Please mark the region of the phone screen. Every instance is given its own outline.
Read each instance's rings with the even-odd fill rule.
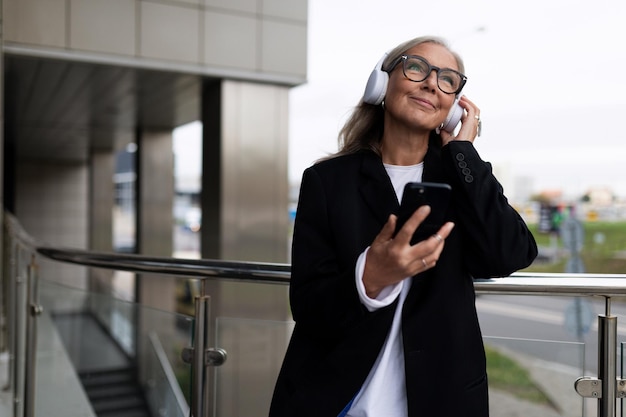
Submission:
[[[436,233],[444,223],[450,197],[451,186],[444,183],[410,182],[405,185],[399,212],[397,214],[398,218],[394,235],[399,231],[411,215],[422,205],[430,205],[431,211],[414,233],[411,243],[412,245]]]

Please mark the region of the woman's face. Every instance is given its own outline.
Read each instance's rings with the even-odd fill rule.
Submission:
[[[385,108],[393,121],[429,131],[439,126],[445,119],[455,99],[455,94],[446,94],[437,87],[437,72],[433,70],[424,81],[418,82],[411,81],[404,76],[401,62],[391,71],[387,92],[385,98]],[[416,55],[424,58],[433,66],[458,70],[458,65],[452,53],[445,47],[434,43],[423,43],[408,50],[405,55]]]

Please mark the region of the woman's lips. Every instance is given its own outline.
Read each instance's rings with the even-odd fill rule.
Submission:
[[[412,100],[421,105],[430,109],[435,109],[435,108],[434,104],[427,100],[419,97],[411,97]]]

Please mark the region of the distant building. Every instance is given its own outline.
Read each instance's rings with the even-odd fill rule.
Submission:
[[[596,187],[598,188],[593,188],[587,191],[583,197],[583,201],[588,202],[596,206],[605,206],[612,205],[616,199],[615,195],[612,190],[607,187]]]
[[[581,214],[586,221],[611,221],[622,220],[626,218],[626,202],[618,200],[614,192],[608,187],[595,187],[588,190],[581,198]]]

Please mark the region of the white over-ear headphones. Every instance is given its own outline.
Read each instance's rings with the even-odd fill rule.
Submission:
[[[374,69],[371,73],[368,79],[363,97],[363,102],[370,104],[377,105],[381,104],[385,97],[389,76],[387,72],[382,70],[382,66],[388,54],[386,52],[376,65]]]
[[[390,74],[382,70],[383,64],[389,53],[385,53],[376,65],[369,77],[366,86],[363,97],[363,102],[374,105],[378,105],[382,103],[385,97]],[[464,110],[458,103],[462,93],[459,92],[456,97],[448,115],[442,125],[436,128],[438,135],[443,130],[452,133],[460,121],[464,113]]]

